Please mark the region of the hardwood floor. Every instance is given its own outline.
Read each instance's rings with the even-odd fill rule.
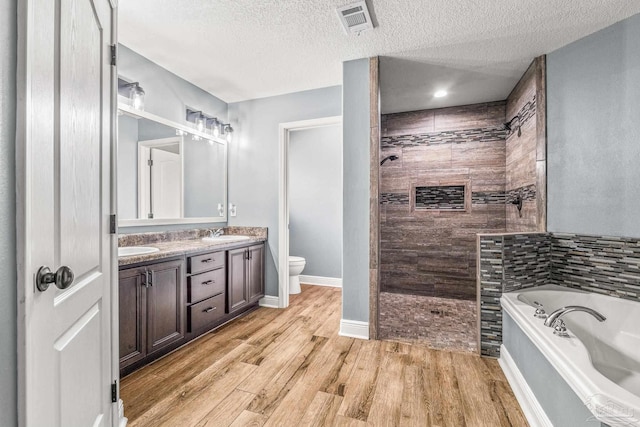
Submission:
[[[121,380],[121,394],[130,426],[451,426],[527,426],[526,421],[510,388],[496,361],[468,354],[433,350],[416,345],[392,342],[360,340],[338,336],[341,307],[341,289],[303,285],[303,294],[291,297],[289,309],[283,310],[261,308],[145,367]]]

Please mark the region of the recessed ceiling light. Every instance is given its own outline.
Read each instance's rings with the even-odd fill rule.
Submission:
[[[444,97],[448,94],[446,90],[439,90],[434,93],[434,97],[439,98]]]

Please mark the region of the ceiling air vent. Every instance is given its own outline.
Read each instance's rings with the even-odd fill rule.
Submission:
[[[367,6],[365,1],[360,1],[336,9],[341,22],[346,33],[354,33],[358,34],[363,31],[373,29],[373,26]]]

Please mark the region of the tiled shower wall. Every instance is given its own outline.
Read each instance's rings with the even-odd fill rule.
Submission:
[[[495,102],[475,105],[383,115],[381,125],[382,134],[380,159],[396,154],[398,160],[385,162],[380,168],[380,291],[431,297],[470,300],[476,299],[476,234],[502,232],[506,231],[505,216],[505,165],[506,159],[504,122],[506,102]],[[450,187],[442,192],[432,187]],[[384,324],[386,320],[381,318],[379,323]]]
[[[502,312],[499,301],[502,293],[545,284],[555,284],[627,299],[640,302],[640,239],[553,233],[535,233],[529,234],[478,235],[479,259],[479,270],[478,275],[479,297],[478,301],[480,345],[481,355],[498,357],[502,338]]]
[[[506,232],[523,232],[546,231],[546,132],[545,111],[546,105],[545,86],[545,56],[535,59],[507,99],[506,110],[506,122],[517,116],[506,139]],[[521,213],[511,201],[515,201],[518,196],[522,197],[523,203]]]

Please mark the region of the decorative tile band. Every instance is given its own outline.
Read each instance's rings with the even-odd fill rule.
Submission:
[[[531,100],[526,103],[519,111],[516,115],[520,117],[520,126],[522,126],[528,121],[532,118],[536,116],[536,98],[535,93]],[[512,135],[517,132],[517,126],[515,126],[508,132],[507,137]]]
[[[465,190],[465,185],[459,186],[421,186],[415,188],[415,209],[440,210],[464,210]]]
[[[506,203],[511,203],[516,200],[516,198],[519,194],[523,201],[536,201],[536,187],[535,183],[530,185],[521,187],[507,191],[506,196]]]
[[[408,193],[380,193],[379,201],[380,205],[409,205],[410,202]]]
[[[486,128],[482,128],[441,132],[381,137],[381,149],[394,148],[413,147],[423,145],[450,144],[455,143],[457,144],[465,142],[481,142],[485,143],[496,142],[503,142],[507,136],[507,130],[501,127],[490,127]]]
[[[472,204],[493,204],[502,205],[506,203],[506,195],[504,191],[498,191],[494,192],[472,192]]]
[[[551,278],[555,284],[640,302],[640,239],[552,233]]]

